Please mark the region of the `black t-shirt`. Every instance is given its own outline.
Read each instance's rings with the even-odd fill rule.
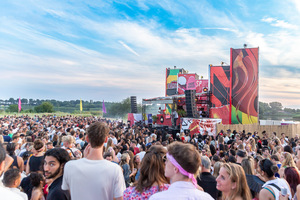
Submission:
[[[47,196],[47,200],[70,200],[71,198],[70,194],[68,190],[62,190],[61,188],[63,177],[64,176],[62,176],[58,178],[51,184],[49,188],[49,192]]]

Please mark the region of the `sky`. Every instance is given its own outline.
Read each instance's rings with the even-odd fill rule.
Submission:
[[[186,1],[164,0],[155,1],[151,0],[129,0],[109,1],[93,0],[77,1],[55,0],[0,0],[0,99],[20,98],[68,100],[80,99],[102,101],[120,101],[130,96],[137,96],[138,102],[145,98],[164,96],[166,69],[175,66],[186,69],[191,72],[208,79],[208,64],[219,65],[223,62],[230,63],[230,48],[243,48],[244,43],[251,47],[259,47],[259,101],[266,102],[280,101],[284,107],[295,108],[300,108],[300,56],[299,52],[300,42],[300,0],[288,0],[284,1],[274,0],[265,1],[257,0],[192,0]]]

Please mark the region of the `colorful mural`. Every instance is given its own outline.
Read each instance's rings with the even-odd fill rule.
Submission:
[[[217,118],[222,119],[223,124],[229,124],[230,122],[230,66],[210,66],[210,87],[211,95],[210,99],[211,103],[210,114],[210,118]]]
[[[258,122],[258,56],[259,48],[245,48],[243,49],[231,49],[231,75],[232,79],[231,104],[231,124],[252,124]]]

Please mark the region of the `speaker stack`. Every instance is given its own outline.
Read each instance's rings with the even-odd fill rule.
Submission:
[[[196,105],[195,96],[196,98],[196,90],[185,90],[186,104],[187,117],[190,118],[197,118],[198,116]]]
[[[137,103],[136,96],[132,96],[130,97],[131,99],[131,113],[137,113],[138,112],[137,109]]]

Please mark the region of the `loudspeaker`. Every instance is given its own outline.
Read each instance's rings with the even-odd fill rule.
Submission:
[[[131,99],[131,113],[137,113],[138,112],[137,109],[137,103],[136,96],[132,96],[130,97]]]
[[[186,104],[187,117],[192,118],[196,118],[198,117],[195,98],[196,92],[196,90],[185,90]]]

